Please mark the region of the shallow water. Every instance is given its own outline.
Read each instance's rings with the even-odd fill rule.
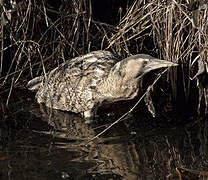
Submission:
[[[48,110],[44,106],[40,107],[34,100],[34,95],[26,91],[19,91],[17,96],[11,97],[9,108],[8,110],[1,106],[2,115],[2,119],[0,123],[1,145],[0,158],[0,179],[57,179],[98,179],[151,180],[163,179],[178,180],[181,176],[185,179],[208,179],[208,122],[204,119],[200,119],[196,120],[191,117],[185,119],[169,120],[157,117],[155,118],[139,116],[135,113],[131,114],[123,121],[118,123],[100,137],[90,142],[88,141],[100,132],[110,123],[114,122],[117,118],[113,116],[102,116],[94,122],[90,124],[86,124],[80,116],[72,113]],[[1,105],[6,99],[5,97],[1,97]]]

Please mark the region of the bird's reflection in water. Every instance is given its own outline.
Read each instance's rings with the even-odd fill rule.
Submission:
[[[71,179],[107,179],[166,179],[173,180],[181,178],[186,179],[208,179],[208,160],[207,149],[208,123],[204,118],[197,121],[190,120],[178,120],[178,123],[172,123],[173,121],[162,120],[159,118],[149,118],[144,115],[138,117],[138,114],[134,114],[124,121],[120,122],[114,126],[104,134],[90,143],[87,142],[105,128],[100,128],[102,125],[114,121],[113,116],[108,119],[103,115],[91,124],[86,124],[80,115],[72,113],[65,112],[42,108],[31,99],[22,103],[23,98],[21,98],[21,103],[16,102],[14,109],[21,109],[16,113],[7,117],[8,124],[0,127],[1,135],[14,136],[14,139],[10,138],[4,149],[0,153],[0,159],[1,177],[6,179],[14,177],[17,179],[36,177],[59,179],[63,176],[66,177],[70,176]],[[14,126],[10,126],[8,134],[7,131],[9,126],[14,121]],[[15,133],[11,130],[15,127]]]
[[[141,123],[136,123],[131,127],[128,122],[137,122],[142,120],[138,118],[139,119],[131,119],[119,123],[113,127],[99,138],[94,141],[89,143],[89,146],[82,146],[86,153],[83,157],[77,158],[80,160],[97,162],[95,163],[97,164],[86,171],[90,174],[105,175],[113,174],[124,179],[159,179],[163,178],[170,179],[178,179],[179,177],[187,179],[199,179],[208,178],[207,131],[208,123],[203,120],[187,123],[183,126],[179,125],[170,126],[170,125],[165,126],[165,120],[161,122],[155,122],[155,119],[145,119],[149,122],[147,127]],[[64,138],[69,138],[79,139],[82,145],[87,143],[90,139],[100,132],[104,128],[95,128],[102,124],[85,124],[81,116],[75,114],[58,111],[53,110],[52,114],[48,113],[45,117],[48,117],[49,123],[55,127],[54,135]],[[151,127],[151,124],[162,123],[162,125],[158,124],[158,126]],[[73,146],[73,144],[65,143],[67,147]],[[106,122],[102,118],[101,122]],[[146,121],[143,118],[142,121]]]

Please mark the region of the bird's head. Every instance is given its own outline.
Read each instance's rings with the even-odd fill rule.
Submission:
[[[177,66],[177,64],[165,60],[161,60],[153,57],[149,55],[143,54],[138,54],[129,57],[115,64],[111,71],[112,74],[117,75],[123,78],[123,80],[127,82],[130,81],[139,81],[144,75],[153,70],[159,69],[161,68],[165,68],[173,66]]]
[[[133,99],[138,93],[141,87],[142,87],[142,83],[144,75],[153,70],[155,70],[161,68],[165,68],[173,66],[176,66],[177,64],[167,61],[154,58],[152,56],[144,54],[139,54],[137,55],[131,56],[116,63],[111,69],[109,73],[107,78],[101,83],[100,84],[97,89],[101,95],[103,95],[101,99],[106,101],[109,102],[113,102],[123,100]]]

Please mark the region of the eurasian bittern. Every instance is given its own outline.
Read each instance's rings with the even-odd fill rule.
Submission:
[[[177,64],[168,61],[157,59],[149,55],[143,54],[139,54],[131,56],[122,60],[110,52],[106,51],[94,51],[83,56],[77,57],[62,64],[45,75],[32,79],[27,85],[30,90],[37,90],[36,96],[38,103],[43,103],[47,106],[56,109],[75,112],[76,113],[82,113],[86,118],[93,117],[98,107],[106,103],[110,103],[123,100],[133,99],[137,94],[141,87],[140,86],[144,75],[149,72],[156,69],[169,67],[177,65]]]

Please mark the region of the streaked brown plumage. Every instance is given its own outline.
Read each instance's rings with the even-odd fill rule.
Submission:
[[[47,106],[56,109],[71,111],[77,113],[81,113],[86,117],[92,117],[96,111],[98,107],[105,103],[111,103],[116,101],[132,99],[136,96],[140,88],[140,85],[145,74],[155,69],[166,67],[175,66],[176,64],[166,61],[157,59],[145,54],[134,55],[122,60],[113,54],[107,51],[103,51],[95,51],[82,56],[77,57],[62,64],[58,67],[51,71],[46,76],[46,78],[43,76],[32,79],[28,84],[28,88],[31,90],[37,90],[36,96],[38,103],[43,103]]]

